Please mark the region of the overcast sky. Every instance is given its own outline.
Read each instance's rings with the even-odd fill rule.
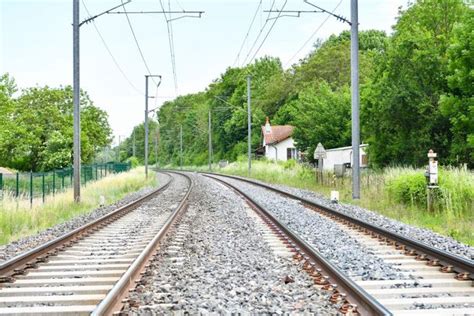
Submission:
[[[158,91],[158,98],[150,100],[150,109],[180,94],[186,94],[202,90],[235,62],[238,53],[260,0],[170,0],[171,10],[192,10],[205,11],[201,19],[193,18],[180,19],[172,22],[178,88],[176,92],[174,83],[166,22],[162,14],[151,14],[129,15],[136,36],[151,73],[163,75],[163,81]],[[53,87],[72,84],[72,0],[0,0],[0,73],[8,72],[14,77],[19,88],[47,85]],[[81,88],[87,91],[96,105],[107,111],[115,137],[129,135],[133,127],[143,121],[145,75],[147,71],[138,51],[125,15],[114,14],[98,17],[95,23],[125,76],[118,69],[103,44],[93,24],[86,24],[81,27]],[[337,34],[350,27],[330,17],[313,38],[292,60],[295,54],[328,16],[319,14],[303,14],[300,18],[284,17],[279,19],[256,57],[267,55],[279,57],[286,68],[306,55],[317,38],[325,39],[332,34]],[[379,29],[390,33],[400,5],[406,6],[406,0],[359,0],[359,15],[360,29]],[[238,66],[249,53],[249,60],[255,51],[248,52],[265,23],[267,13],[263,12],[271,7],[273,0],[263,0],[256,19],[240,55]],[[350,0],[314,0],[313,3],[331,11],[340,3],[335,13],[350,18]],[[120,4],[120,0],[83,0],[92,16]],[[160,0],[134,0],[125,6],[129,11],[161,10]],[[288,0],[285,10],[314,10],[302,0]],[[281,9],[286,0],[275,0],[275,8]],[[81,21],[88,16],[81,1]],[[261,40],[274,20],[270,20],[262,33]],[[150,83],[150,94],[155,94],[155,87]],[[164,5],[168,8],[168,0],[162,0]]]

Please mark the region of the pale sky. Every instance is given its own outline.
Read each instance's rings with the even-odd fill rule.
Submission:
[[[18,88],[47,85],[53,87],[72,84],[72,0],[0,0],[0,73],[8,72],[15,78]],[[128,79],[139,91],[132,87],[117,68],[92,24],[86,24],[81,27],[81,88],[87,91],[95,104],[106,111],[116,140],[120,136],[128,136],[135,125],[142,123],[144,116],[144,76],[147,72],[135,43],[125,15],[111,14],[98,17],[95,23],[120,67]],[[188,10],[205,11],[201,19],[193,18],[180,19],[172,22],[178,87],[178,94],[185,94],[201,91],[229,67],[233,65],[260,0],[169,0],[172,10]],[[266,55],[279,57],[286,68],[306,55],[317,38],[325,39],[332,34],[337,34],[350,27],[330,17],[313,38],[292,61],[291,58],[326,18],[326,14],[303,14],[300,18],[284,17],[278,19],[272,31],[258,53],[257,58]],[[163,75],[163,81],[157,92],[159,97],[149,101],[150,109],[159,106],[162,102],[176,97],[166,23],[162,14],[142,14],[129,16],[142,51],[152,74]],[[391,27],[395,22],[399,6],[406,6],[407,0],[359,0],[359,16],[360,30],[377,29],[391,33]],[[267,14],[262,11],[271,8],[272,0],[262,0],[262,4],[241,54],[240,62],[245,57],[265,22]],[[134,0],[126,5],[127,11],[161,11],[160,0]],[[98,14],[119,4],[121,0],[83,0],[92,15]],[[288,0],[285,10],[311,10],[315,9],[300,0]],[[332,12],[340,0],[314,0],[311,2]],[[343,0],[335,12],[350,19],[350,0]],[[81,21],[88,17],[81,1]],[[285,0],[275,0],[275,8],[281,9]],[[262,32],[261,41],[272,23],[271,19]],[[155,94],[156,90],[151,81],[149,94]],[[162,0],[164,5],[168,8],[168,0]]]

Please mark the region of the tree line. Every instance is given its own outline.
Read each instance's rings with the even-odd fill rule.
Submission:
[[[42,87],[36,87],[17,91],[14,79],[7,74],[3,74],[0,79],[0,166],[12,168],[21,171],[44,171],[71,166],[73,157],[73,93],[71,85],[58,88]],[[86,92],[81,91],[80,97],[81,113],[81,157],[83,163],[90,163],[101,149],[110,144],[112,131],[109,125],[107,113],[94,105]]]
[[[396,23],[390,36],[377,29],[359,32],[362,142],[369,144],[369,160],[373,166],[400,165],[422,165],[426,163],[426,153],[430,148],[438,152],[444,164],[466,164],[474,168],[474,126],[473,77],[474,49],[473,45],[474,13],[462,0],[423,0],[411,4],[405,9],[400,9]],[[208,157],[208,113],[211,112],[214,162],[221,159],[233,160],[246,153],[247,135],[247,105],[246,76],[252,75],[252,149],[257,149],[261,144],[261,127],[267,115],[273,124],[290,124],[295,126],[294,138],[299,149],[311,153],[319,141],[328,148],[351,145],[350,48],[350,33],[346,31],[333,35],[323,42],[316,42],[312,51],[302,60],[285,70],[278,58],[266,56],[244,67],[229,68],[202,92],[181,96],[163,104],[158,114],[159,130],[159,159],[161,163],[179,164],[179,131],[183,129],[184,164],[206,164]]]

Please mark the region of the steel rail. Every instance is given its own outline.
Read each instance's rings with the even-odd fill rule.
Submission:
[[[129,289],[135,287],[135,280],[137,280],[141,271],[145,268],[147,263],[151,260],[159,243],[169,230],[179,214],[187,208],[187,200],[189,195],[192,190],[194,184],[192,178],[185,174],[174,172],[183,176],[186,177],[189,182],[189,187],[187,192],[174,212],[173,212],[159,231],[146,247],[134,261],[125,273],[121,277],[114,286],[91,314],[95,316],[102,315],[110,315],[122,308],[123,304],[123,300],[127,295]]]
[[[357,305],[357,311],[363,315],[392,315],[392,313],[388,310],[362,288],[321,255],[319,252],[301,238],[289,228],[277,219],[261,205],[249,196],[233,185],[223,180],[208,174],[204,174],[208,177],[222,183],[236,192],[248,202],[250,206],[260,212],[272,222],[286,235],[291,239],[308,259],[314,263],[320,268],[325,275],[329,276],[330,283],[335,283],[338,287],[338,292],[345,294],[348,302]]]
[[[107,224],[137,208],[141,204],[149,200],[157,194],[165,190],[172,183],[173,179],[171,176],[167,183],[163,185],[151,192],[95,220],[54,239],[10,259],[0,264],[0,287],[3,282],[10,282],[14,281],[14,276],[25,272],[25,269],[34,268],[41,262],[45,262],[49,256],[54,255],[69,245],[76,242],[81,237],[98,228]]]
[[[216,173],[200,172],[203,174],[207,174],[221,176],[245,182],[267,189],[292,199],[297,200],[311,207],[318,209],[359,226],[391,240],[412,249],[420,255],[426,255],[426,260],[432,260],[435,265],[441,265],[447,267],[451,267],[460,277],[464,279],[468,278],[474,281],[474,261],[462,257],[437,248],[432,247],[422,242],[399,234],[374,225],[346,214],[334,209],[317,203],[302,197],[297,196],[285,191],[276,188],[269,185],[251,180],[246,178]]]

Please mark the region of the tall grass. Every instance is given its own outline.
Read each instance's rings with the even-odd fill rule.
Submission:
[[[144,167],[132,169],[131,171],[112,175],[97,181],[87,184],[81,191],[81,203],[74,203],[73,198],[72,189],[67,190],[54,196],[48,196],[44,204],[39,200],[35,200],[31,208],[29,201],[24,199],[16,199],[11,196],[5,196],[0,202],[0,244],[4,244],[22,237],[41,231],[79,215],[88,213],[99,206],[100,196],[104,196],[106,200],[106,204],[110,204],[119,200],[129,193],[136,191],[144,187],[151,186],[156,186],[156,178],[152,176],[145,180]]]
[[[316,183],[314,170],[298,164],[286,163],[277,163],[265,161],[253,161],[251,177],[257,179],[271,183],[312,190],[328,197],[331,190],[339,190],[341,201],[358,205],[403,222],[417,226],[431,229],[437,232],[454,238],[470,245],[474,245],[474,175],[472,171],[458,168],[444,168],[440,170],[439,179],[440,188],[435,203],[434,211],[428,212],[426,206],[426,186],[424,176],[424,170],[406,167],[393,167],[378,171],[363,170],[361,174],[361,200],[352,200],[351,181],[350,177],[337,178],[330,173],[325,172],[322,182]],[[216,171],[236,175],[247,176],[247,162],[238,161]]]

